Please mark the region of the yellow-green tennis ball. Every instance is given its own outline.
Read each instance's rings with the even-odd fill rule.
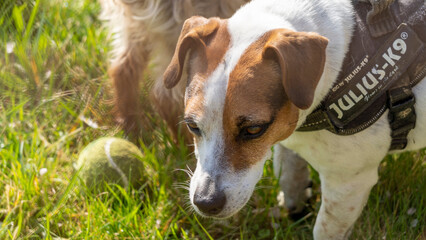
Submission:
[[[90,143],[89,145],[84,148],[79,157],[76,167],[80,172],[80,176],[88,187],[94,189],[103,189],[105,183],[111,183],[126,187],[130,184],[135,187],[140,187],[144,169],[141,159],[143,155],[137,146],[126,140],[118,138],[108,137],[104,137]]]

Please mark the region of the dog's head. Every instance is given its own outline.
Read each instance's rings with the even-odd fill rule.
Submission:
[[[257,182],[261,177],[264,163],[269,156],[271,147],[276,143],[289,137],[296,128],[300,109],[307,109],[312,104],[316,87],[324,68],[327,40],[317,34],[296,32],[284,29],[270,30],[250,43],[241,51],[235,36],[229,31],[227,21],[216,18],[207,19],[200,17],[193,17],[185,21],[173,58],[164,75],[164,83],[167,88],[173,88],[181,78],[186,56],[188,54],[187,83],[185,98],[185,121],[194,137],[197,166],[190,184],[190,200],[196,210],[202,215],[219,218],[229,217],[242,208],[249,199]]]

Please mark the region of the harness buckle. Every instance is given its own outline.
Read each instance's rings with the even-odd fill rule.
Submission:
[[[404,86],[395,88],[388,91],[388,99],[389,113],[388,117],[390,124],[392,141],[390,150],[400,149],[404,149],[407,144],[407,136],[410,131],[415,128],[416,118],[415,110],[414,106],[415,102],[415,98],[409,86]]]

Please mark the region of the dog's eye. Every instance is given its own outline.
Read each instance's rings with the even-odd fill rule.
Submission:
[[[190,131],[197,135],[200,135],[200,130],[197,125],[196,123],[190,122],[188,123],[187,124],[187,125]]]
[[[249,140],[250,139],[254,139],[260,137],[266,130],[269,124],[265,124],[261,125],[258,125],[246,127],[241,130],[240,137],[243,139]]]
[[[251,135],[255,135],[261,132],[262,131],[262,127],[258,126],[251,126],[253,127],[248,127],[246,130],[247,133]]]

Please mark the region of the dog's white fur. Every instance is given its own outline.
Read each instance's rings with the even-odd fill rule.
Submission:
[[[223,110],[229,75],[248,46],[268,31],[279,28],[285,28],[297,31],[317,32],[326,37],[333,38],[327,48],[327,59],[324,73],[316,92],[316,97],[311,108],[312,110],[328,92],[327,85],[331,85],[340,70],[334,66],[341,65],[348,47],[352,31],[351,26],[353,25],[351,15],[346,12],[352,12],[350,2],[340,4],[324,1],[313,2],[309,1],[254,1],[237,11],[235,15],[229,19],[228,29],[231,35],[231,46],[226,55],[224,60],[206,82],[205,90],[207,111],[204,118],[197,121],[200,128],[204,131],[206,136],[213,136],[208,139],[202,139],[201,146],[196,146],[197,167],[191,180],[190,196],[192,200],[198,177],[207,174],[214,177],[216,172],[224,170],[212,162],[221,159],[210,153],[223,151],[222,135],[223,123],[222,114]],[[248,200],[256,184],[260,179],[264,163],[270,155],[268,153],[250,172],[240,173],[233,177],[233,173],[229,173],[230,183],[225,189],[227,198],[227,205],[218,217],[231,215],[236,212],[227,209],[239,210]],[[327,11],[327,15],[333,15],[331,22],[324,21],[316,10]],[[303,123],[310,110],[301,112],[299,124]],[[312,19],[308,26],[305,21],[296,20],[302,16],[306,19]],[[244,191],[238,191],[243,184],[233,184],[237,182],[247,183]],[[236,203],[231,199],[242,199],[245,201]],[[343,12],[339,7],[346,8]]]
[[[192,203],[196,186],[201,184],[207,176],[221,176],[220,183],[225,192],[227,200],[224,208],[216,217],[228,217],[243,207],[250,197],[256,184],[261,176],[264,163],[269,156],[269,152],[248,170],[232,172],[229,167],[218,161],[224,150],[223,114],[229,75],[248,46],[268,31],[279,28],[284,28],[302,32],[315,32],[329,39],[326,54],[325,68],[316,90],[312,106],[306,110],[301,110],[297,126],[301,125],[309,113],[316,108],[332,86],[338,74],[350,42],[353,24],[353,12],[351,1],[327,0],[312,1],[308,0],[255,0],[240,9],[228,22],[228,30],[232,39],[223,61],[209,77],[204,87],[206,111],[201,119],[197,119],[198,127],[204,131],[206,137],[200,140],[196,146],[197,167],[191,180],[190,189],[190,197]],[[322,203],[314,229],[314,239],[346,239],[352,226],[361,212],[371,189],[378,179],[377,170],[380,162],[388,152],[391,140],[387,111],[376,123],[362,132],[349,136],[339,136],[324,130],[312,132],[295,132],[289,137],[276,145],[275,163],[283,162],[282,146],[292,149],[303,157],[319,172],[322,186]],[[426,146],[426,81],[421,81],[413,90],[416,97],[417,126],[408,136],[409,141],[406,150],[414,150]],[[282,173],[289,172],[286,168]]]

